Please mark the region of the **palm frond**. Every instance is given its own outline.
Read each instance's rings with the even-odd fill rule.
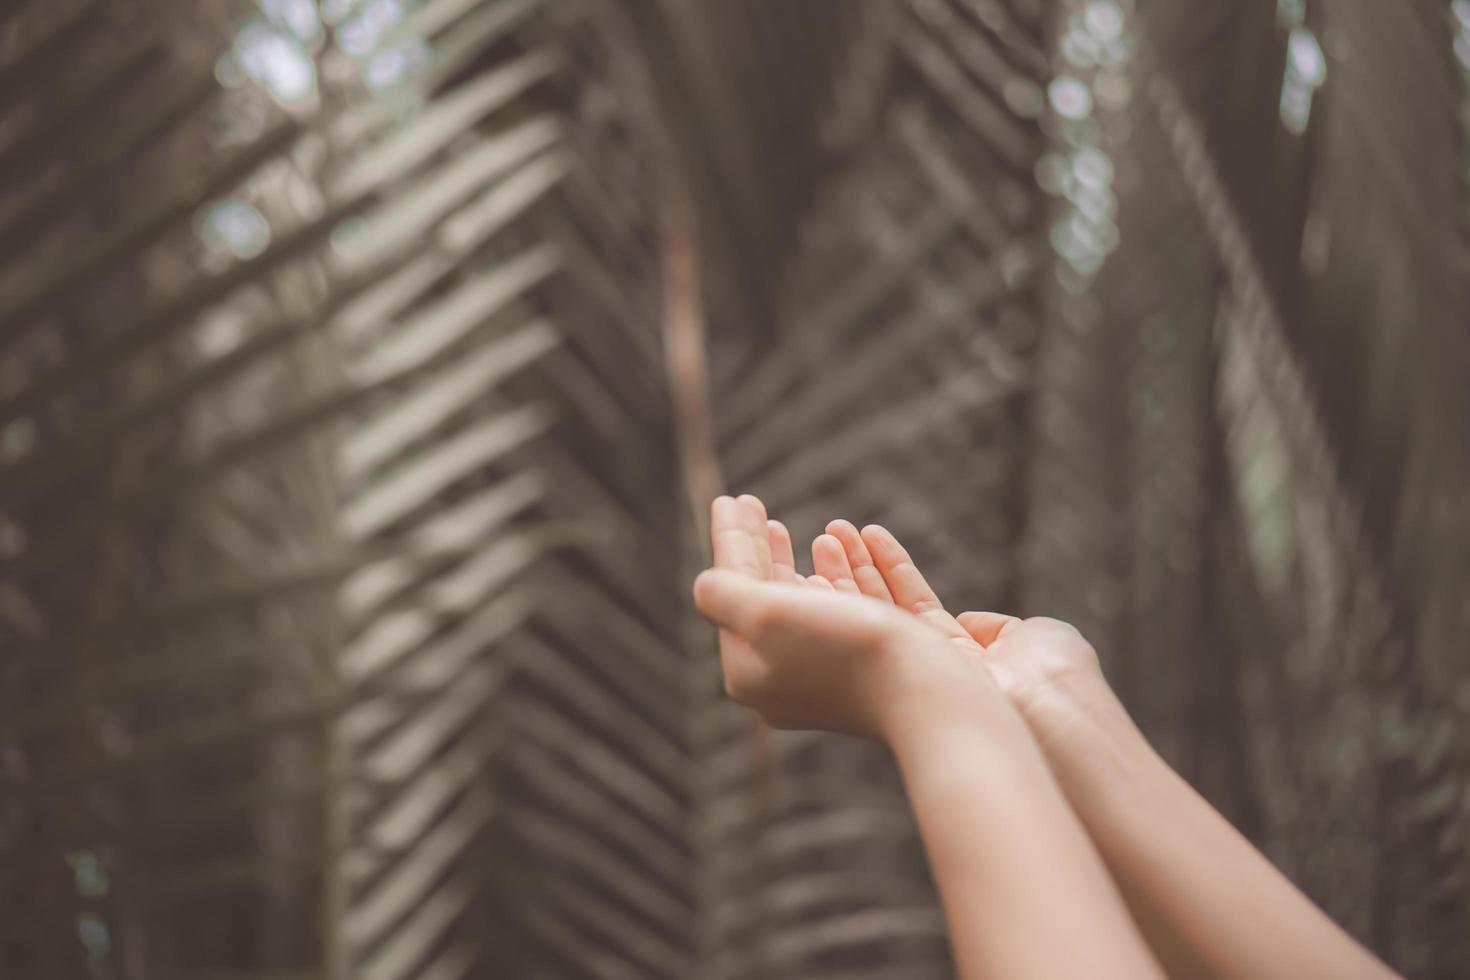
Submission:
[[[896,771],[881,749],[817,734],[766,732],[723,697],[713,638],[686,606],[706,497],[725,488],[760,493],[802,539],[834,516],[888,524],[955,608],[1015,608],[1073,619],[1095,643],[1132,711],[1160,749],[1333,915],[1411,975],[1459,976],[1467,960],[1464,670],[1470,339],[1463,326],[1466,21],[1446,7],[1139,0],[834,0],[661,4],[482,0],[174,6],[19,0],[0,13],[0,909],[0,960],[15,977],[454,980],[471,978],[952,977],[939,907]],[[266,36],[296,74],[276,78],[248,44]]]

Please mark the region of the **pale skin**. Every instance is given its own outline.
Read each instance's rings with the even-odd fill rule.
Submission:
[[[829,730],[879,739],[894,751],[938,883],[961,976],[967,979],[1029,977],[1376,978],[1395,975],[1330,921],[1153,752],[1107,684],[1091,646],[1067,623],[984,612],[949,614],[897,539],[883,528],[833,521],[812,544],[813,577],[798,574],[790,535],[754,497],[716,499],[711,513],[716,565],[695,583],[696,604],[721,630],[721,657],[728,692],[775,727]]]

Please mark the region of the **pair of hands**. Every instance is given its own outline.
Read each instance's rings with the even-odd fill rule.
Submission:
[[[884,528],[833,521],[811,546],[815,576],[797,574],[790,535],[753,496],[713,502],[714,567],[695,582],[696,605],[721,628],[721,657],[728,692],[775,727],[821,729],[874,737],[889,743],[897,757],[943,899],[962,976],[1142,977],[1196,977],[1393,977],[1391,972],[1339,929],[1154,753],[1104,682],[1093,650],[1073,628],[1058,621],[969,612],[951,617],[899,542]]]
[[[759,498],[717,498],[711,507],[714,567],[697,578],[694,591],[697,609],[721,628],[721,655],[726,688],[732,699],[756,711],[773,727],[829,730],[891,741],[902,726],[947,715],[1006,710],[1006,702],[1041,735],[1057,722],[1057,693],[1076,683],[1101,683],[1097,659],[1090,645],[1069,625],[1050,619],[1022,619],[991,612],[948,613],[903,546],[888,530],[875,525],[859,530],[848,521],[834,520],[812,544],[813,576],[797,573],[791,535],[779,521],[770,520]]]

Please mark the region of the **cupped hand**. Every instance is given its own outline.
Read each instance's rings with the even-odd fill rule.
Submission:
[[[1043,741],[1050,730],[1067,723],[1079,700],[1107,690],[1094,649],[1075,628],[1059,620],[1044,618],[1023,619],[996,612],[966,612],[951,616],[897,537],[881,526],[871,524],[860,531],[849,521],[835,519],[812,544],[814,569],[840,593],[864,596],[908,612],[948,638],[955,647],[978,657],[1005,695]]]
[[[698,577],[694,591],[697,608],[721,629],[721,656],[726,689],[734,700],[753,709],[774,727],[827,730],[887,739],[896,723],[920,710],[937,714],[948,704],[958,711],[976,712],[995,686],[979,663],[927,623],[890,601],[877,602],[859,590],[821,575],[804,577],[796,571],[790,535],[779,522],[770,521],[757,497],[720,498],[711,505],[714,568]]]

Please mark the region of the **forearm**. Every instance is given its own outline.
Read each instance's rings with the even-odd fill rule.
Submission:
[[[967,978],[1146,977],[1162,976],[1106,870],[1069,807],[1019,717],[1006,712],[977,712],[955,720],[932,716],[915,719],[891,740],[941,893],[961,975]]]
[[[1065,706],[1054,705],[1039,737],[1054,772],[1156,952],[1171,975],[1194,978],[1324,978],[1390,977],[1392,973],[1337,927],[1155,753],[1100,678],[1075,681],[1075,688],[1051,693],[1068,701]]]

